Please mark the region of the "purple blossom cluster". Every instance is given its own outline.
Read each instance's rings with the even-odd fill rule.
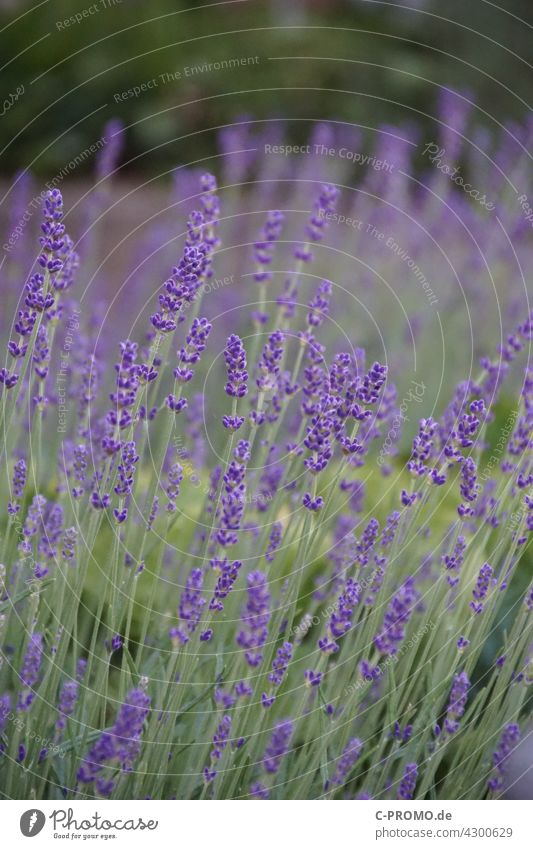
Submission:
[[[203,609],[206,603],[205,599],[202,592],[204,579],[201,569],[192,569],[187,579],[185,587],[182,592],[179,605],[178,616],[183,625],[177,626],[173,626],[170,630],[170,635],[173,641],[183,645],[189,641],[190,637],[196,630],[200,621]]]
[[[22,688],[19,694],[17,707],[19,711],[24,712],[29,710],[36,695],[35,688],[39,680],[43,656],[44,648],[43,636],[39,633],[32,633],[29,638],[26,648],[20,673],[20,680]]]
[[[272,279],[272,274],[270,270],[270,266],[272,262],[274,248],[276,243],[280,238],[285,217],[283,213],[277,210],[273,210],[268,213],[260,238],[254,245],[254,254],[258,269],[253,276],[257,283],[264,283]]]
[[[361,740],[357,738],[352,738],[347,743],[341,755],[337,760],[334,773],[329,783],[337,786],[342,786],[347,782],[354,767],[361,755],[363,745]]]
[[[322,638],[318,641],[318,645],[321,651],[326,654],[330,654],[338,652],[340,647],[337,641],[347,633],[352,626],[352,619],[355,608],[359,601],[361,592],[359,584],[352,579],[348,578],[342,592],[339,596],[334,610],[331,615],[328,623],[326,636]]]
[[[131,771],[141,749],[141,736],[144,724],[149,712],[151,701],[149,696],[140,687],[130,691],[124,703],[120,708],[115,722],[110,730],[102,732],[82,762],[77,775],[78,781],[83,785],[92,785],[100,797],[110,797],[114,787],[114,775],[118,769],[125,772]]]
[[[420,416],[404,432],[406,356],[391,357],[371,341],[366,351],[330,338],[343,306],[342,273],[330,267],[324,243],[326,233],[336,251],[343,228],[327,229],[339,204],[346,213],[351,201],[329,182],[309,204],[309,162],[298,178],[311,217],[295,239],[283,294],[273,293],[276,255],[290,252],[280,235],[290,213],[271,210],[253,249],[260,310],[252,314],[257,336],[245,347],[234,288],[224,292],[224,317],[213,318],[214,267],[228,261],[218,247],[234,216],[221,219],[216,178],[183,172],[175,184],[189,184],[186,236],[172,272],[155,294],[158,302],[143,331],[105,333],[101,300],[86,305],[75,346],[66,341],[77,273],[89,274],[90,260],[65,232],[61,192],[54,190],[45,195],[36,270],[29,266],[0,377],[7,515],[2,531],[0,658],[6,689],[0,696],[0,769],[47,789],[59,778],[63,795],[108,798],[151,787],[155,796],[233,797],[246,792],[257,800],[306,787],[311,794],[410,800],[451,786],[446,767],[472,745],[488,761],[486,794],[503,791],[509,759],[520,742],[525,687],[531,683],[531,648],[522,632],[533,607],[533,589],[528,588],[507,634],[495,653],[487,697],[481,689],[468,724],[464,719],[487,633],[495,640],[494,610],[523,588],[524,562],[533,525],[532,469],[533,373],[527,362],[507,436],[492,446],[532,335],[533,316],[521,317],[517,298],[504,318],[517,328],[504,334],[494,357],[481,357],[478,374],[457,384],[447,405],[409,393],[409,404],[419,404]],[[393,209],[408,201],[388,177],[375,171],[357,203],[380,188],[391,218],[374,209],[376,224],[393,233]],[[122,126],[109,128],[113,141],[98,161],[102,204],[121,152]],[[428,688],[417,660],[428,655],[450,668],[449,695]],[[45,726],[69,764],[57,767],[48,743],[37,750],[22,728]],[[388,720],[381,708],[395,687],[407,688]],[[220,163],[225,177],[236,167],[242,179],[254,165],[249,143],[250,163]],[[408,315],[414,343],[423,338],[424,316]],[[235,129],[223,138],[251,142],[258,128]],[[431,786],[424,779],[434,753],[443,765]],[[26,717],[14,734],[6,719],[12,706]],[[412,480],[409,491],[398,486],[403,457]],[[215,376],[209,392],[193,387],[212,371]],[[389,138],[399,166],[409,157]],[[447,618],[447,628],[436,630],[430,616]],[[111,700],[118,694],[120,708],[111,721]],[[213,343],[223,355],[206,364]],[[317,138],[336,132],[326,126],[316,129]],[[73,739],[76,725],[93,730]],[[364,269],[360,284],[373,297]],[[76,661],[80,645],[91,661]],[[145,725],[154,737],[141,746]],[[298,304],[299,286],[311,289]],[[120,338],[118,361],[110,353]]]
[[[268,638],[268,626],[271,615],[270,606],[271,600],[266,577],[263,573],[258,570],[247,575],[247,601],[241,613],[242,626],[236,637],[237,644],[244,650],[246,660],[249,666],[256,667],[262,662],[263,655],[261,650]]]
[[[509,723],[504,729],[502,733],[497,747],[493,754],[492,761],[493,768],[488,783],[489,788],[493,793],[503,789],[506,772],[506,765],[509,758],[515,749],[520,739],[520,728],[518,724],[514,723]]]
[[[463,671],[455,675],[446,712],[446,716],[444,722],[444,729],[449,734],[454,734],[459,730],[460,722],[465,710],[469,691],[471,685],[467,672]]]

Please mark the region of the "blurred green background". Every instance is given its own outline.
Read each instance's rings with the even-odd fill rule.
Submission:
[[[510,0],[497,4],[483,0],[409,0],[402,3],[370,0],[236,0],[216,3],[157,0],[147,3],[140,0],[45,0],[39,3],[2,0],[0,14],[1,87],[3,104],[1,173],[5,176],[24,166],[43,176],[57,172],[66,162],[100,137],[104,121],[116,115],[129,127],[125,160],[131,168],[148,173],[214,152],[215,126],[230,123],[241,114],[347,120],[372,128],[383,122],[432,121],[439,85],[471,91],[479,105],[474,119],[492,125],[522,118],[526,110],[532,56],[533,3],[529,0]],[[257,63],[187,75],[184,68],[247,56],[259,56]],[[116,103],[116,95],[156,78],[159,85]],[[182,78],[163,84],[158,75],[178,72]],[[308,127],[295,121],[291,129],[296,140]],[[274,57],[311,57],[281,61]],[[12,98],[22,85],[25,93]],[[160,144],[156,155],[146,153]],[[66,20],[82,14],[80,22]]]

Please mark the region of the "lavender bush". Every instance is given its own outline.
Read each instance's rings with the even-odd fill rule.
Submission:
[[[10,296],[17,299],[12,323],[3,318],[7,344],[0,379],[3,516],[1,547],[0,775],[4,795],[17,798],[404,799],[498,798],[505,790],[511,754],[528,734],[533,592],[529,543],[533,524],[531,313],[516,314],[522,293],[508,280],[510,330],[497,349],[489,339],[476,369],[467,368],[470,352],[462,348],[465,373],[440,411],[425,404],[424,383],[406,369],[404,347],[392,319],[386,362],[367,355],[355,333],[343,341],[333,329],[347,299],[326,259],[342,251],[343,180],[321,184],[301,165],[302,198],[312,185],[306,225],[295,233],[292,212],[267,208],[284,195],[277,159],[261,184],[264,202],[246,201],[265,212],[247,249],[254,269],[246,278],[249,325],[236,310],[232,291],[222,316],[210,307],[210,292],[224,258],[224,234],[235,240],[237,223],[224,215],[214,176],[187,174],[187,223],[178,254],[161,284],[142,293],[148,315],[123,293],[116,296],[132,332],[120,338],[104,325],[99,299],[85,288],[98,263],[96,238],[86,260],[66,228],[62,192],[51,189],[43,201],[39,243],[24,242],[32,266],[25,282],[19,278],[20,246],[9,267]],[[373,168],[370,178],[391,204],[366,215],[376,226],[397,232],[393,208],[405,186]],[[434,178],[481,235],[488,211],[459,193],[437,170]],[[423,417],[406,437],[396,373]],[[397,238],[409,258],[421,252],[406,216]],[[430,229],[443,223],[422,195],[400,203],[424,209]],[[112,173],[118,153],[107,148],[99,164],[100,180]],[[243,182],[252,163],[241,157],[230,183]],[[389,159],[405,158],[405,146],[395,141]],[[101,189],[87,212],[97,222]],[[522,225],[515,236],[529,250]],[[445,311],[453,328],[453,303]],[[478,296],[473,264],[472,297]]]

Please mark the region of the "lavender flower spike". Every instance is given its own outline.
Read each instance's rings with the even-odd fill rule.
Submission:
[[[493,764],[493,770],[488,782],[488,788],[494,792],[503,789],[504,785],[505,770],[506,762],[516,746],[520,738],[520,726],[514,723],[510,723],[504,728],[497,747],[493,754],[492,762]]]
[[[242,627],[236,638],[237,644],[244,649],[247,662],[250,666],[255,667],[261,663],[263,656],[260,650],[268,638],[268,624],[270,620],[270,595],[268,591],[266,576],[261,571],[250,572],[247,579],[248,595],[247,602],[242,613]]]
[[[94,784],[99,796],[110,797],[115,783],[108,777],[105,777],[105,769],[112,773],[118,768],[129,772],[140,752],[140,739],[145,720],[148,714],[151,700],[141,688],[131,690],[119,711],[116,721],[110,730],[103,732],[83,760],[77,775],[79,781],[84,784]]]
[[[485,563],[480,570],[473,592],[474,601],[470,602],[470,606],[474,613],[479,614],[483,611],[484,606],[483,602],[487,595],[490,586],[493,570],[491,566],[487,563]]]
[[[176,640],[185,645],[189,640],[189,635],[194,633],[200,620],[203,608],[207,601],[202,597],[203,578],[202,569],[192,569],[187,580],[186,586],[182,593],[179,606],[179,617],[185,624],[183,628],[173,627],[170,631],[170,635],[174,642]]]
[[[279,769],[283,758],[289,748],[290,740],[294,731],[294,726],[291,720],[285,720],[280,722],[275,726],[270,743],[266,748],[263,759],[263,765],[266,772],[274,775]]]
[[[266,221],[261,234],[261,239],[254,244],[254,248],[255,260],[259,268],[254,275],[254,281],[261,283],[272,280],[272,274],[268,269],[271,263],[275,244],[278,240],[281,234],[284,217],[283,213],[279,211],[269,211]]]
[[[267,343],[264,347],[258,366],[258,370],[257,385],[261,391],[266,391],[275,389],[280,368],[280,363],[283,356],[283,335],[281,331],[277,330],[270,334]]]
[[[467,673],[464,671],[455,676],[450,694],[444,725],[446,731],[450,734],[456,733],[459,728],[459,721],[463,715],[465,710],[470,683]]]
[[[56,731],[61,732],[66,726],[68,717],[72,716],[78,696],[79,685],[77,681],[68,681],[64,683],[60,693],[58,711],[58,718],[56,721]]]
[[[418,596],[414,583],[414,577],[409,577],[402,585],[392,599],[385,614],[381,631],[374,637],[374,644],[381,654],[394,655],[405,636],[405,628],[413,612]]]
[[[50,275],[56,274],[63,267],[59,254],[64,244],[65,226],[61,223],[63,216],[63,201],[61,193],[57,188],[47,192],[44,198],[43,209],[43,221],[41,228],[43,234],[40,238],[41,252],[38,261],[40,266],[48,271]]]
[[[331,184],[324,184],[321,188],[320,194],[314,205],[314,210],[310,217],[306,230],[307,239],[309,243],[318,243],[322,241],[324,234],[329,222],[330,213],[334,212],[339,193],[337,187]],[[312,253],[306,245],[299,245],[294,252],[295,257],[304,262],[310,262],[313,257]]]
[[[363,744],[359,738],[351,738],[345,747],[342,754],[337,761],[335,770],[330,783],[340,787],[345,784],[354,766],[361,754]]]
[[[20,675],[20,679],[23,685],[23,690],[20,692],[17,706],[19,711],[23,712],[29,710],[35,696],[34,688],[38,681],[41,667],[43,652],[43,638],[41,633],[33,633],[29,639]]]
[[[406,765],[406,767],[398,790],[397,799],[408,800],[412,799],[415,791],[418,771],[418,767],[416,763],[410,763]]]
[[[15,465],[13,475],[12,493],[13,499],[8,505],[8,512],[10,515],[14,515],[19,511],[20,507],[18,502],[23,496],[25,484],[26,484],[27,470],[26,464],[24,459],[20,459]]]
[[[278,650],[272,664],[272,672],[268,674],[268,679],[276,686],[280,686],[282,682],[291,660],[293,652],[293,645],[289,642],[285,642]]]
[[[242,398],[247,394],[248,390],[247,384],[248,378],[246,357],[246,353],[241,338],[233,333],[228,339],[224,353],[227,371],[227,382],[225,388],[226,393],[232,397],[237,398]]]
[[[213,592],[213,597],[210,602],[209,609],[223,611],[223,600],[229,595],[238,576],[242,563],[241,561],[235,561],[231,562],[225,557],[223,560],[215,559],[211,561],[211,567],[219,573],[219,576]]]

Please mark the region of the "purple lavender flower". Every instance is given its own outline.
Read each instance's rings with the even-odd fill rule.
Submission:
[[[217,771],[211,767],[205,766],[203,772],[204,783],[207,785],[211,783],[215,779],[217,775]]]
[[[314,205],[313,212],[306,228],[306,233],[308,242],[313,243],[318,243],[322,240],[330,218],[335,209],[336,204],[339,194],[339,190],[333,184],[324,184],[321,188],[320,194]],[[295,257],[304,262],[310,262],[313,257],[312,253],[307,244],[297,246],[294,252]]]
[[[411,738],[412,732],[412,725],[407,724],[403,730],[402,729],[400,723],[396,720],[394,724],[393,737],[396,739],[405,742]]]
[[[431,457],[434,451],[434,442],[433,438],[438,426],[437,422],[430,418],[420,420],[418,435],[414,438],[413,443],[411,458],[407,465],[408,470],[418,476],[424,475],[428,470],[427,462]]]
[[[474,443],[474,437],[480,424],[481,418],[485,413],[485,406],[483,401],[472,401],[469,408],[470,412],[461,412],[458,418],[457,427],[451,429],[449,436],[444,446],[444,454],[450,463],[462,463],[464,459],[462,449],[471,447]]]
[[[460,491],[464,502],[458,506],[458,515],[462,517],[473,515],[473,509],[469,505],[477,499],[480,487],[477,481],[477,469],[475,461],[470,456],[464,460],[461,466],[461,476]]]
[[[60,504],[53,504],[49,503],[46,508],[41,518],[43,527],[41,536],[38,542],[37,549],[39,553],[49,559],[55,558],[57,554],[57,547],[63,533],[64,523],[64,511]]]
[[[225,388],[226,393],[232,397],[241,398],[247,394],[248,390],[247,384],[248,378],[246,356],[246,352],[241,339],[236,334],[232,334],[227,340],[224,356],[227,370],[227,382]]]
[[[223,492],[221,497],[222,511],[219,527],[216,534],[216,539],[220,545],[225,547],[236,545],[238,541],[238,532],[240,528],[245,508],[246,486],[245,482],[246,468],[244,464],[246,455],[237,454],[238,458],[231,461],[223,478]],[[247,441],[242,441],[238,444],[248,445]]]
[[[375,362],[363,378],[358,387],[356,393],[357,400],[365,404],[374,404],[378,400],[380,391],[385,383],[387,375],[387,367]]]
[[[349,778],[354,766],[360,757],[363,745],[360,739],[356,738],[351,738],[346,745],[342,754],[337,761],[335,771],[328,785],[332,784],[336,786],[343,786]]]
[[[323,653],[329,654],[338,652],[339,648],[337,640],[345,635],[352,628],[352,620],[354,609],[359,601],[361,592],[360,585],[351,578],[348,578],[342,592],[339,596],[337,602],[328,622],[326,636],[318,641],[318,646]]]
[[[176,511],[176,501],[179,495],[181,484],[183,480],[183,467],[178,463],[173,463],[167,473],[167,483],[165,489],[166,494],[168,498],[167,511],[172,513]]]
[[[211,567],[219,574],[213,593],[213,597],[210,602],[209,609],[223,611],[223,600],[229,595],[238,576],[242,563],[241,561],[235,561],[231,562],[225,557],[223,560],[217,559],[211,560]]]
[[[273,332],[268,338],[268,340],[263,349],[257,368],[258,375],[256,381],[258,387],[263,392],[275,389],[277,384],[277,379],[280,369],[280,365],[283,355],[283,336],[282,332],[278,330]]]
[[[130,691],[111,729],[102,733],[82,762],[77,775],[78,781],[84,784],[94,784],[99,795],[106,797],[111,795],[114,785],[113,781],[107,777],[118,768],[129,772],[140,752],[142,730],[149,711],[151,700],[142,689],[138,688]]]
[[[220,208],[217,193],[217,182],[215,177],[208,173],[204,173],[199,180],[202,188],[201,203],[206,227],[205,240],[209,250],[209,255],[220,244],[220,240],[216,235],[219,222]],[[206,276],[211,277],[210,269],[208,269]]]
[[[287,752],[289,747],[291,738],[294,731],[294,726],[291,720],[284,720],[276,724],[272,734],[271,740],[265,751],[262,763],[266,773],[273,774],[277,773],[281,765],[282,759]]]
[[[237,431],[244,424],[245,418],[244,416],[235,416],[223,415],[222,420],[223,426],[227,429],[231,431]]]
[[[230,692],[226,691],[221,688],[215,688],[214,698],[216,705],[222,705],[225,709],[229,709],[234,706],[236,702],[236,698],[234,694]]]
[[[188,404],[187,400],[184,398],[178,398],[173,394],[169,394],[165,400],[166,405],[168,409],[169,409],[177,415],[187,408]]]
[[[16,385],[18,381],[19,375],[14,373],[10,373],[4,366],[0,370],[0,384],[4,385],[7,390],[11,389]]]
[[[260,800],[265,800],[269,798],[269,790],[260,782],[254,782],[250,787],[250,796],[255,799]]]
[[[484,606],[483,602],[487,595],[493,574],[493,568],[487,563],[485,563],[480,570],[473,592],[474,601],[470,602],[470,608],[477,614],[482,613]]]
[[[134,441],[130,441],[123,444],[121,450],[121,462],[118,466],[118,481],[114,489],[116,494],[125,497],[131,494],[133,487],[135,470],[139,457],[136,453],[136,446]]]
[[[0,698],[0,733],[2,733],[6,725],[7,717],[11,710],[11,697],[9,693],[4,693]],[[0,746],[0,752],[4,751],[3,750],[1,744]]]
[[[14,500],[8,503],[8,511],[10,515],[15,515],[20,509],[18,502],[23,497],[27,474],[27,468],[24,458],[17,461],[14,467],[12,486],[12,495]]]
[[[362,568],[368,564],[370,557],[370,553],[373,549],[379,533],[379,523],[376,518],[371,518],[363,532],[360,541],[356,543],[357,559]]]
[[[48,271],[51,276],[62,269],[62,263],[58,256],[64,244],[65,226],[61,223],[63,215],[63,201],[61,193],[57,188],[46,193],[43,204],[43,221],[41,228],[43,234],[40,238],[41,252],[38,261],[40,266]]]
[[[32,360],[34,364],[34,369],[37,375],[41,380],[45,380],[48,375],[50,359],[50,352],[47,329],[42,325],[38,331],[32,356]]]
[[[323,673],[312,669],[306,669],[304,672],[304,678],[306,685],[311,688],[313,687],[317,687],[321,684],[323,677]]]
[[[319,327],[323,322],[329,311],[329,302],[332,289],[332,285],[330,281],[324,280],[320,285],[315,295],[309,304],[309,312],[307,316],[307,324],[311,327]]]
[[[277,550],[281,542],[282,536],[282,522],[275,522],[272,526],[271,532],[270,532],[268,545],[265,554],[265,558],[269,563],[273,562]]]
[[[119,651],[123,646],[123,641],[122,637],[118,634],[114,634],[111,639],[110,644],[106,639],[105,644],[111,652]]]
[[[70,288],[73,283],[80,264],[78,254],[74,249],[74,241],[65,233],[63,247],[58,253],[58,258],[61,263],[61,269],[52,277],[52,285],[56,291],[64,291]]]
[[[495,792],[503,789],[506,770],[506,762],[518,744],[520,737],[520,728],[518,724],[514,723],[510,723],[504,728],[497,747],[493,754],[492,760],[493,768],[491,776],[488,781],[488,786],[491,791]]]
[[[272,261],[275,244],[280,237],[284,220],[284,216],[282,212],[278,211],[270,211],[268,215],[259,240],[254,245],[254,254],[258,269],[254,275],[254,281],[261,283],[266,282],[272,279],[272,274],[268,269]]]
[[[138,347],[136,343],[127,340],[120,343],[121,359],[115,366],[116,376],[116,391],[110,394],[110,399],[114,406],[106,415],[106,421],[112,432],[107,432],[102,442],[102,446],[107,454],[113,455],[119,452],[122,446],[116,437],[117,432],[128,428],[132,423],[131,411],[135,404],[138,390],[140,385],[138,372],[137,355]]]
[[[250,443],[246,440],[242,439],[238,441],[234,451],[234,457],[237,462],[241,464],[245,464],[250,460],[251,456],[251,448]]]
[[[79,684],[75,679],[64,683],[61,689],[59,697],[58,716],[55,727],[58,732],[63,731],[66,726],[68,717],[72,716],[78,698]]]
[[[78,530],[73,526],[66,529],[63,535],[62,549],[61,553],[63,558],[67,561],[71,561],[74,559],[78,535]]]
[[[404,772],[398,791],[397,798],[401,800],[408,800],[412,799],[415,791],[418,771],[418,767],[416,763],[410,763],[406,765]]]
[[[418,597],[418,593],[415,586],[414,577],[411,576],[400,586],[390,603],[385,614],[381,630],[374,638],[374,644],[380,653],[386,655],[394,655],[405,638],[405,629],[414,610]]]
[[[235,685],[235,691],[236,695],[240,698],[250,696],[253,694],[253,689],[246,681],[242,680]]]
[[[202,354],[205,349],[212,326],[210,322],[205,318],[195,318],[192,323],[191,328],[186,338],[186,347],[182,347],[178,353],[178,366],[174,371],[174,377],[179,381],[185,383],[190,381],[193,377],[194,373],[190,366],[199,363]]]
[[[33,316],[37,312],[44,313],[52,309],[54,305],[54,298],[52,294],[45,290],[45,279],[42,274],[36,273],[30,277],[26,285],[26,294],[24,304],[30,311],[30,314],[24,314],[24,321],[27,321],[27,326],[31,326],[32,330],[35,323]]]
[[[456,733],[460,725],[459,721],[464,713],[466,705],[470,683],[467,673],[464,671],[455,675],[448,703],[444,725],[445,730],[450,734]]]
[[[260,650],[268,638],[268,626],[270,619],[270,595],[268,589],[266,576],[261,571],[254,571],[247,576],[247,601],[242,613],[242,627],[237,636],[236,640],[238,645],[245,650],[245,659],[250,666],[255,667],[261,663],[263,656]]]
[[[268,679],[276,686],[280,687],[291,660],[293,652],[293,645],[289,642],[284,642],[282,646],[278,649],[272,664],[272,672],[268,674]]]
[[[15,464],[13,478],[13,496],[17,499],[21,499],[23,495],[23,491],[26,483],[27,469],[26,464],[24,459],[21,459]]]
[[[35,687],[39,679],[44,647],[42,634],[38,633],[33,633],[29,638],[20,673],[20,678],[23,688],[19,694],[17,706],[18,710],[23,712],[29,710],[34,699],[35,695]]]
[[[464,555],[466,548],[466,541],[464,536],[458,535],[453,554],[445,555],[443,559],[447,572],[447,581],[453,588],[458,582],[460,569],[464,559]]]
[[[99,510],[106,509],[110,504],[110,498],[109,494],[105,493],[102,494],[95,490],[91,495],[91,503],[94,508]]]
[[[38,494],[33,497],[31,505],[30,505],[22,531],[22,540],[19,545],[19,549],[25,553],[31,552],[31,546],[29,540],[44,531],[44,524],[45,510],[47,502],[45,497]]]
[[[183,320],[182,312],[185,304],[193,302],[200,287],[209,270],[209,263],[210,247],[204,239],[207,230],[204,216],[200,213],[193,213],[188,222],[188,235],[183,254],[177,266],[173,268],[171,277],[166,281],[163,287],[163,293],[159,295],[159,311],[151,316],[151,322],[156,331],[161,334],[171,333],[176,329],[178,321]]]
[[[156,495],[153,500],[151,510],[147,520],[146,529],[148,533],[152,530],[155,519],[156,519],[159,508],[159,499]]]
[[[227,715],[225,715],[217,727],[217,729],[213,737],[213,748],[210,755],[212,761],[220,760],[223,752],[227,745],[232,722],[231,717]]]
[[[195,632],[200,620],[203,608],[206,602],[202,595],[203,579],[203,574],[201,569],[192,569],[187,580],[186,585],[181,596],[178,613],[180,618],[185,624],[184,628],[173,627],[170,631],[171,638],[177,640],[183,645],[189,641],[189,636]]]
[[[273,694],[270,695],[265,692],[263,692],[261,696],[261,703],[264,709],[268,709],[273,705],[276,700],[276,696]]]
[[[388,517],[381,536],[381,547],[386,548],[391,545],[395,537],[398,527],[400,519],[400,513],[397,511],[393,511]]]

